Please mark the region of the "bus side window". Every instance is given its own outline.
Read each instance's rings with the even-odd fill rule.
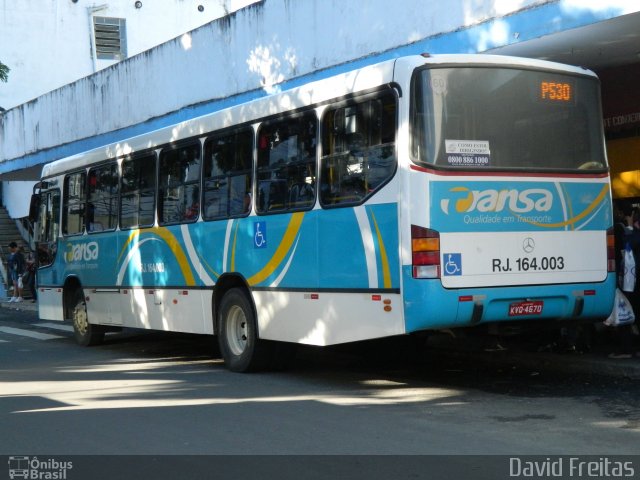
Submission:
[[[63,207],[63,234],[68,235],[76,235],[84,233],[85,223],[86,193],[86,173],[83,171],[67,175],[64,180]]]
[[[315,201],[317,170],[316,152],[317,148],[317,119],[315,113],[311,111],[302,114],[267,122],[261,125],[258,131],[258,163],[257,167],[258,197],[256,204],[258,213],[276,213],[308,209],[312,208]]]
[[[119,180],[117,164],[113,162],[109,164],[89,169],[88,186],[88,193],[87,214],[86,223],[88,232],[94,232],[114,230],[117,224],[117,211],[119,184]]]
[[[196,221],[199,216],[201,146],[199,142],[173,147],[167,147],[160,152],[159,177],[159,187],[158,191],[159,201],[159,224],[166,224],[187,223]]]
[[[205,220],[211,220],[242,216],[249,213],[251,205],[252,169],[254,135],[251,128],[238,131],[214,135],[206,139],[204,146],[204,169],[203,216]]]
[[[119,214],[120,218],[120,227],[123,229],[152,226],[155,220],[155,214],[156,157],[155,152],[148,152],[139,155],[125,158],[122,162],[121,191]]]
[[[371,98],[330,108],[325,112],[322,121],[323,156],[321,160],[321,191],[320,198],[322,206],[350,206],[359,204],[372,195],[393,177],[397,163],[395,152],[396,113],[397,109],[395,95],[390,91],[376,98]]]

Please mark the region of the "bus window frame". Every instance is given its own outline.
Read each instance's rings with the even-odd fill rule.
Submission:
[[[120,181],[118,197],[118,227],[121,231],[125,231],[138,229],[153,228],[156,224],[157,211],[158,181],[158,148],[142,150],[120,158],[118,162],[119,164],[119,177]],[[127,161],[135,161],[146,156],[154,156],[154,182],[153,190],[153,206],[151,210],[153,214],[153,222],[141,225],[138,221],[135,225],[129,226],[122,226],[122,209],[123,187],[124,171],[123,164]],[[138,188],[134,191],[139,193],[142,189]],[[137,215],[139,218],[139,208]]]
[[[254,209],[253,203],[257,160],[256,159],[256,131],[251,124],[246,123],[226,129],[216,130],[209,132],[203,137],[202,146],[201,171],[201,187],[200,213],[203,221],[209,222],[237,218],[243,218],[249,216]],[[239,214],[228,214],[230,205],[227,205],[227,213],[223,215],[207,215],[206,212],[207,205],[205,199],[207,191],[206,186],[207,181],[217,178],[231,178],[239,175],[217,175],[205,176],[205,172],[207,159],[205,158],[208,144],[216,139],[233,137],[235,138],[244,133],[251,133],[251,154],[249,170],[234,170],[231,172],[248,172],[250,179],[250,187],[248,192],[251,198],[248,207],[247,211]]]
[[[61,210],[61,216],[60,229],[63,237],[74,237],[84,235],[86,232],[86,225],[88,189],[88,168],[71,171],[64,174],[62,183]],[[83,225],[79,232],[69,233],[66,230],[68,214],[68,182],[69,178],[78,174],[84,175],[84,181],[82,182],[84,190],[84,200],[79,203],[83,206],[82,214],[78,216],[82,219]]]
[[[373,190],[367,193],[355,201],[332,203],[325,203],[321,193],[317,197],[321,207],[324,209],[347,208],[359,206],[367,202],[393,180],[397,173],[399,167],[398,150],[398,141],[400,106],[399,98],[400,94],[397,88],[387,87],[385,88],[348,97],[339,101],[328,103],[323,110],[319,123],[320,132],[319,153],[319,177],[318,182],[320,193],[324,187],[323,180],[324,164],[328,161],[329,157],[334,157],[340,155],[349,155],[349,152],[344,152],[339,154],[325,155],[324,148],[324,139],[323,135],[325,130],[323,127],[326,115],[330,112],[382,98],[387,95],[393,96],[395,109],[393,150],[394,162],[393,169],[384,181],[383,181]],[[374,146],[381,147],[390,143],[388,142]]]
[[[36,255],[38,268],[44,268],[51,267],[55,262],[57,254],[59,240],[65,236],[62,233],[62,189],[58,187],[38,192],[40,199],[40,203],[38,215],[38,223],[41,223],[40,212],[45,207],[45,216],[47,221],[46,230],[47,237],[44,242],[40,237],[42,225],[39,225],[38,237],[36,243]],[[58,199],[57,228],[53,233],[54,239],[49,239],[50,227],[50,222],[56,212],[52,212],[52,215],[48,215],[49,209],[49,204],[53,205],[52,198],[57,195]],[[46,244],[46,254],[49,262],[42,262],[41,251],[44,250],[40,248],[42,244]],[[42,202],[45,195],[47,198],[47,202]]]
[[[289,214],[297,212],[312,210],[316,205],[318,198],[319,174],[320,128],[320,120],[317,113],[316,106],[312,106],[301,109],[288,111],[276,116],[261,120],[257,125],[255,132],[254,147],[255,156],[254,161],[254,174],[253,178],[254,192],[253,202],[255,206],[255,211],[258,216],[264,216],[282,214]],[[268,179],[260,180],[258,177],[261,172],[260,165],[260,141],[261,129],[264,127],[269,127],[282,122],[304,119],[307,115],[311,115],[315,121],[315,151],[313,157],[313,162],[307,162],[307,164],[313,163],[315,177],[312,184],[306,184],[312,186],[314,195],[313,200],[310,204],[295,208],[288,207],[289,202],[286,200],[287,208],[275,210],[263,210],[259,209],[260,184],[268,181],[270,186],[277,179]],[[285,199],[290,195],[293,184],[289,185],[290,176],[281,180],[287,181]],[[287,162],[282,166],[287,166],[294,162]],[[270,171],[268,168],[261,171]]]
[[[99,233],[103,233],[116,231],[119,226],[120,214],[120,204],[121,172],[120,165],[116,158],[105,162],[99,163],[88,168],[87,171],[87,187],[86,185],[87,193],[87,199],[85,215],[85,229],[87,234],[91,235]],[[112,228],[100,229],[96,230],[87,228],[90,224],[89,219],[90,189],[90,185],[89,184],[92,171],[108,167],[113,167],[114,165],[117,177],[116,193],[111,197],[116,199],[115,212],[115,223]]]
[[[156,161],[155,207],[157,223],[160,226],[168,226],[195,223],[201,218],[202,214],[201,208],[202,202],[202,179],[203,157],[203,145],[202,136],[198,136],[185,139],[172,143],[161,146],[157,151]],[[162,173],[162,156],[167,152],[174,152],[181,149],[190,147],[193,146],[198,146],[199,159],[197,169],[198,173],[198,177],[196,181],[188,181],[169,184],[165,185],[161,185]],[[163,221],[163,212],[165,196],[162,190],[178,187],[185,187],[191,185],[195,185],[198,190],[196,197],[197,207],[197,214],[191,218],[186,218],[186,209],[181,219],[174,221]],[[186,205],[182,204],[183,208]]]

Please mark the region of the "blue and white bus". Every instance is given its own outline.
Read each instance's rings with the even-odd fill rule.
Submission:
[[[542,61],[487,55],[408,56],[350,71],[57,161],[45,166],[38,188],[39,313],[42,319],[72,321],[79,344],[99,343],[108,329],[126,327],[216,335],[225,362],[232,371],[245,371],[271,366],[295,344],[329,345],[441,329],[509,321],[606,318],[614,298],[615,276],[610,186],[604,145],[598,78],[589,70]]]

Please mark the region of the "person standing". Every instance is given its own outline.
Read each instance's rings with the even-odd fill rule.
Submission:
[[[640,263],[637,253],[640,249],[640,230],[634,228],[634,211],[632,206],[629,202],[623,201],[618,205],[614,204],[613,212],[614,216],[614,233],[617,276],[617,286],[629,302],[636,318],[640,309],[638,292],[640,288],[636,279],[633,286],[625,291],[624,284],[625,271],[628,267],[624,260],[624,252],[629,248],[633,254],[633,263],[632,272],[635,277],[636,266]],[[623,359],[632,358],[634,354],[637,330],[634,323],[614,327],[614,337],[616,341],[616,351],[610,354],[609,358]]]
[[[32,297],[32,301],[34,304],[37,300],[37,282],[36,278],[37,272],[37,260],[35,255],[31,251],[28,255],[26,259],[26,270],[23,276],[23,289],[28,288],[30,289]]]
[[[16,242],[11,242],[9,245],[10,253],[7,266],[8,266],[9,275],[14,286],[13,295],[9,302],[23,302],[21,280],[25,270],[25,260],[23,254],[18,250],[18,246]]]

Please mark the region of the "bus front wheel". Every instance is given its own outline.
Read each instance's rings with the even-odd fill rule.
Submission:
[[[246,293],[238,288],[234,288],[225,293],[220,304],[218,319],[218,341],[221,354],[228,369],[235,372],[246,372],[264,369],[268,362],[271,355],[270,343],[262,341],[258,338],[256,317],[250,301]]]
[[[100,326],[93,325],[89,322],[84,294],[82,289],[77,289],[74,294],[71,312],[75,339],[78,344],[84,346],[92,346],[102,343],[105,333]]]

